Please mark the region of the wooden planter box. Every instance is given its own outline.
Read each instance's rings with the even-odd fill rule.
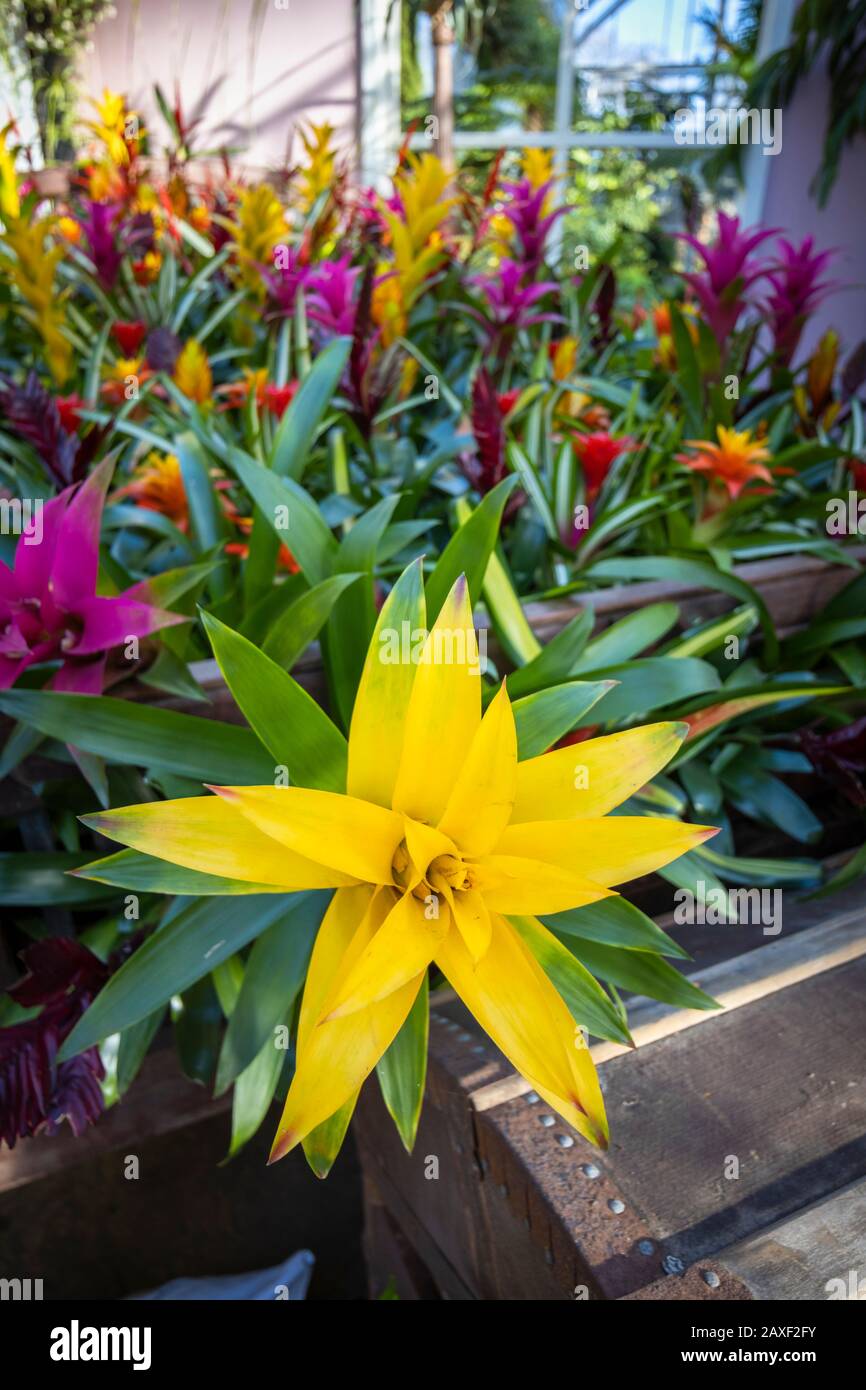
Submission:
[[[633,1000],[629,1011],[636,1051],[604,1043],[593,1047],[609,1111],[612,1148],[602,1155],[553,1114],[491,1044],[449,990],[432,998],[429,1077],[415,1154],[406,1155],[375,1086],[364,1087],[354,1123],[364,1176],[365,1246],[373,1298],[392,1280],[403,1299],[521,1300],[624,1299],[826,1299],[829,1281],[861,1268],[866,1232],[866,1097],[861,1064],[866,1051],[866,887],[859,884],[829,900],[786,907],[784,935],[764,939],[757,928],[679,928],[683,945],[715,932],[713,946],[687,972],[725,1006],[720,1014],[678,1010],[647,1000]]]

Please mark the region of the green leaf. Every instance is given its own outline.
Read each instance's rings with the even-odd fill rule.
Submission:
[[[222,673],[236,701],[255,732],[279,764],[287,768],[292,782],[304,786],[339,792],[346,790],[347,741],[322,709],[296,681],[243,637],[204,612],[202,618]],[[268,781],[274,781],[272,767]]]
[[[446,546],[426,584],[427,606],[431,621],[435,620],[456,580],[461,574],[465,574],[473,606],[480,601],[483,581],[497,538],[505,505],[516,484],[516,477],[507,477],[491,490],[461,524]],[[458,516],[468,511],[468,501],[465,508],[458,510]]]
[[[579,611],[575,617],[542,648],[537,656],[508,676],[508,687],[512,700],[550,686],[562,683],[572,677],[580,655],[592,630],[594,618],[591,608],[586,608]]]
[[[256,940],[250,952],[239,996],[229,1021],[220,1056],[214,1093],[220,1095],[254,1059],[272,1035],[274,1030],[288,1014],[304,982],[313,945],[323,914],[322,894],[299,902],[290,902],[273,923]]]
[[[562,942],[593,974],[616,986],[681,1008],[706,1010],[720,1007],[715,1001],[683,976],[657,953],[638,950],[624,950],[569,935],[561,938]]]
[[[236,1080],[232,1100],[232,1128],[230,1145],[227,1157],[234,1157],[254,1135],[263,1121],[272,1102],[286,1057],[286,1052],[275,1046],[275,1038],[269,1038],[263,1045],[260,1051]]]
[[[741,885],[774,887],[788,885],[807,888],[819,885],[822,880],[822,865],[814,859],[780,859],[735,857],[701,846],[699,850],[690,852],[696,859],[707,863],[723,880]]]
[[[774,665],[778,659],[778,641],[771,615],[763,599],[756,589],[734,575],[722,571],[707,562],[668,556],[647,556],[632,558],[613,558],[602,560],[591,566],[585,573],[587,580],[608,579],[617,581],[646,580],[658,580],[685,584],[691,588],[718,589],[755,608],[759,616],[764,635],[766,657],[769,665]]]
[[[509,441],[506,451],[509,463],[535,507],[550,540],[557,544],[559,540],[556,524],[551,505],[537,470],[521,446],[515,441]]]
[[[341,544],[336,563],[337,572],[361,573],[361,580],[340,596],[335,604],[323,641],[336,709],[345,727],[349,725],[357,687],[366,658],[369,642],[376,623],[376,611],[373,572],[377,549],[400,497],[395,494],[379,502],[357,520]]]
[[[172,1010],[173,1033],[183,1072],[189,1079],[207,1087],[211,1085],[215,1071],[223,1016],[211,975],[206,975],[182,992],[179,1005],[174,1000]]]
[[[525,666],[541,653],[542,649],[528,622],[508,571],[495,548],[490,556],[483,582],[482,594],[495,631],[506,653],[515,666]]]
[[[722,810],[723,800],[723,792],[718,779],[706,764],[696,758],[682,765],[679,774],[696,814],[701,816],[718,814]]]
[[[588,643],[575,665],[574,674],[612,664],[618,664],[630,660],[659,641],[675,626],[679,619],[679,609],[675,603],[656,603],[627,615],[613,624]]]
[[[67,877],[69,871],[87,862],[87,854],[48,852],[0,853],[0,903],[4,906],[26,906],[30,907],[64,905],[92,902],[118,895],[107,889]]]
[[[743,814],[761,823],[780,830],[795,839],[808,844],[817,842],[823,836],[823,826],[806,803],[785,783],[756,766],[752,754],[747,751],[720,771],[720,779],[733,805]]]
[[[618,948],[648,951],[667,956],[689,959],[689,953],[658,927],[653,920],[623,897],[615,895],[579,908],[541,918],[547,927],[559,935],[574,936]]]
[[[46,691],[17,690],[0,693],[0,710],[39,729],[43,733],[117,763],[159,769],[197,781],[224,784],[259,784],[273,780],[273,759],[251,731],[238,726],[104,696],[86,696]]]
[[[612,686],[611,681],[589,682],[573,681],[560,684],[538,691],[515,702],[513,708],[518,740],[518,758],[522,761],[542,754],[563,736],[577,726],[583,717]]]
[[[183,482],[189,507],[191,531],[200,549],[206,551],[222,545],[227,533],[226,523],[210,473],[209,465],[199,442],[192,432],[188,431],[175,438],[174,449],[180,463]],[[211,575],[211,585],[215,592],[222,594],[228,589],[228,567],[223,563]]]
[[[632,1043],[630,1035],[613,1003],[589,971],[575,957],[570,948],[551,932],[545,929],[532,917],[510,916],[509,920],[563,999],[576,1023],[597,1037],[628,1046]]]
[[[582,674],[596,680],[605,679],[617,682],[614,688],[600,700],[594,711],[594,722],[638,721],[638,717],[706,691],[719,690],[720,679],[715,669],[706,662],[693,658],[684,658],[675,661],[666,657],[636,659],[625,664],[596,669]]]
[[[377,1073],[385,1105],[394,1121],[407,1152],[411,1153],[414,1146],[424,1093],[427,1060],[429,1017],[429,988],[426,974],[414,1004],[397,1035],[377,1065]]]
[[[287,543],[310,584],[318,584],[331,574],[338,550],[337,543],[313,498],[292,478],[280,478],[249,456],[236,449],[229,449],[228,462],[281,542]],[[284,517],[289,525],[283,525]]]
[[[305,1156],[310,1167],[317,1177],[324,1179],[328,1174],[339,1153],[357,1102],[358,1092],[335,1113],[312,1130],[302,1141]]]
[[[121,1033],[118,1049],[116,1072],[117,1096],[122,1097],[134,1080],[154,1039],[160,1028],[165,1016],[165,1007],[159,1007],[149,1015],[127,1028]]]
[[[866,872],[866,842],[850,856],[851,857],[834,876],[829,879],[819,890],[808,895],[810,899],[823,897],[839,891],[854,881]]]
[[[66,1039],[57,1057],[64,1061],[143,1018],[213,970],[215,966],[255,938],[286,911],[286,898],[280,895],[234,899],[206,899],[191,904],[153,935],[149,937],[109,980]],[[328,895],[320,892],[294,895],[296,899],[316,896],[323,905]]]
[[[353,573],[334,575],[301,595],[269,626],[261,651],[283,669],[289,670],[318,635],[330,615],[335,603],[345,589],[354,583],[359,576]]]
[[[300,481],[317,433],[336,392],[351,349],[351,337],[340,337],[333,340],[316,358],[300,388],[283,415],[275,435],[269,461],[270,468],[278,475]]]
[[[71,870],[72,878],[106,884],[140,893],[148,892],[184,896],[224,896],[267,893],[276,891],[272,885],[254,883],[219,876],[173,864],[133,850],[126,849]]]

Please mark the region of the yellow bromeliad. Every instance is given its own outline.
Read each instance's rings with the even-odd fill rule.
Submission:
[[[309,212],[321,194],[331,189],[334,185],[336,153],[333,144],[334,127],[329,122],[311,123],[308,130],[298,130],[308,161],[307,165],[298,171],[299,201],[301,209],[305,214]]]
[[[135,151],[144,131],[140,125],[138,113],[126,107],[125,97],[106,88],[100,99],[91,99],[91,103],[95,109],[96,119],[83,122],[103,147],[111,163],[119,168],[129,166],[131,159],[131,151]]]
[[[56,286],[57,265],[64,255],[64,246],[49,242],[55,227],[54,219],[46,217],[31,223],[22,218],[8,219],[2,237],[15,253],[15,262],[2,258],[3,273],[16,287],[24,303],[18,312],[33,325],[44,345],[46,361],[56,384],[61,387],[69,377],[73,348],[64,333],[66,294],[59,292]]]
[[[258,298],[263,298],[266,288],[257,267],[261,265],[268,267],[272,265],[275,247],[286,241],[288,233],[284,210],[274,191],[268,184],[263,183],[244,190],[239,203],[236,223],[226,223],[233,235],[237,246],[239,280]]]
[[[56,267],[64,254],[63,245],[51,243],[57,224],[53,218],[46,217],[31,222],[21,215],[21,204],[14,158],[7,144],[8,125],[0,134],[0,216],[4,225],[1,237],[14,253],[14,257],[0,256],[0,273],[14,285],[24,303],[17,310],[32,325],[43,341],[46,361],[56,384],[61,387],[69,377],[73,348],[64,333],[66,295],[56,289]]]
[[[177,359],[173,375],[173,380],[181,392],[190,399],[201,405],[207,404],[212,400],[213,390],[213,378],[208,358],[204,348],[192,337],[184,345]]]
[[[438,967],[495,1043],[551,1107],[592,1142],[605,1146],[609,1134],[599,1083],[582,1033],[528,944],[554,940],[534,915],[564,911],[611,895],[611,887],[673,861],[714,831],[662,818],[606,815],[664,767],[685,734],[682,725],[657,724],[583,742],[578,759],[588,774],[576,779],[574,747],[519,761],[514,713],[504,683],[482,717],[482,683],[466,581],[458,579],[428,634],[420,563],[404,571],[383,607],[360,681],[350,727],[344,787],[214,786],[215,796],[133,806],[86,817],[88,824],[127,846],[179,866],[240,879],[252,893],[329,887],[335,890],[315,941],[299,1019],[296,1069],[270,1157],[277,1160],[354,1102],[359,1089],[405,1022],[432,962]]]
[[[446,258],[441,233],[441,225],[458,198],[445,196],[450,178],[440,160],[430,153],[421,156],[407,155],[407,166],[394,176],[394,185],[403,209],[402,216],[383,205],[382,214],[388,224],[394,263],[382,262],[378,268],[380,278],[373,293],[373,318],[382,330],[383,344],[387,347],[407,330],[409,312],[421,293],[426,279]]]

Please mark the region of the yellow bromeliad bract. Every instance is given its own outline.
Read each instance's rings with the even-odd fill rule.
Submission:
[[[270,1157],[280,1158],[353,1100],[407,1018],[430,965],[435,963],[497,1046],[553,1109],[590,1141],[606,1147],[609,1132],[600,1087],[582,1032],[524,938],[553,939],[535,915],[561,912],[611,896],[612,886],[664,866],[715,832],[670,819],[607,814],[657,774],[681,744],[685,726],[666,722],[602,737],[519,761],[515,718],[504,682],[482,716],[482,679],[466,581],[459,578],[428,633],[420,563],[399,578],[380,614],[358,689],[350,728],[345,792],[269,785],[210,788],[216,795],[129,807],[87,817],[87,823],[131,848],[184,867],[242,879],[256,893],[328,888],[335,890],[316,938],[300,1012],[296,1069]]]

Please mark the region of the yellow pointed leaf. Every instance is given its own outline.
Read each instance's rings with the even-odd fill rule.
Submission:
[[[384,604],[375,629],[357,692],[349,735],[347,789],[349,795],[390,807],[399,765],[408,704],[417,669],[415,662],[404,658],[413,648],[413,635],[424,629],[426,618],[421,565],[419,561],[408,568],[394,586]]]
[[[717,832],[715,828],[687,825],[674,819],[655,817],[610,816],[605,818],[570,821],[534,821],[508,827],[497,846],[497,854],[537,859],[549,865],[590,876],[593,882],[608,885],[619,884],[653,871],[673,861]]]
[[[337,887],[354,883],[353,876],[292,851],[247,820],[235,806],[217,796],[186,798],[120,808],[81,818],[100,833],[138,851],[190,869],[291,890]]]
[[[323,1012],[324,1022],[358,1012],[389,995],[425,970],[432,960],[440,941],[450,927],[450,919],[446,916],[427,917],[422,903],[410,893],[405,894],[395,905],[357,960],[343,977],[341,983],[331,994]]]
[[[387,891],[379,892],[370,885],[363,884],[339,890],[333,896],[317,933],[308,969],[298,1022],[297,1051],[301,1056],[307,1039],[321,1016],[327,998],[351,964],[350,947],[357,940],[356,951],[362,951],[392,905]]]
[[[508,914],[535,915],[564,911],[591,903],[610,895],[605,887],[571,869],[538,858],[498,854],[485,857],[479,862],[475,877],[489,910]],[[587,865],[587,872],[594,871]]]
[[[455,855],[455,847],[453,841],[437,828],[426,825],[409,817],[404,817],[405,838],[407,851],[411,862],[404,885],[408,889],[415,888],[424,876],[431,863],[441,855]]]
[[[516,1068],[563,1118],[592,1142],[606,1146],[608,1133],[603,1101],[593,1065],[582,1036],[561,997],[506,919],[493,913],[490,948],[476,966],[457,931],[452,930],[441,944],[436,959],[447,979],[486,1032]]]
[[[393,800],[393,808],[428,824],[438,825],[468,753],[481,718],[481,689],[480,666],[466,578],[461,576],[456,582],[425,642],[409,701],[401,760]]]
[[[634,728],[551,751],[520,763],[517,770],[517,788],[511,824],[545,820],[602,817],[647,783],[670,761],[688,732],[686,724],[667,722]]]
[[[478,856],[488,853],[495,846],[511,817],[517,773],[517,737],[512,709],[504,683],[485,713],[453,788],[439,827],[466,854]]]
[[[393,1040],[411,1009],[424,975],[423,970],[414,979],[379,1002],[355,1013],[316,1025],[306,1040],[288,1096],[269,1160],[273,1162],[281,1158],[321,1123],[333,1115],[355,1094]]]
[[[403,835],[403,818],[380,806],[336,793],[300,787],[213,787],[233,807],[266,834],[300,854],[332,867],[353,878],[376,884],[392,884],[392,857]]]
[[[451,894],[452,913],[458,930],[474,964],[480,960],[489,948],[492,931],[490,913],[482,893],[476,889]]]

